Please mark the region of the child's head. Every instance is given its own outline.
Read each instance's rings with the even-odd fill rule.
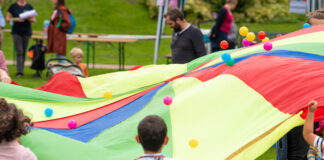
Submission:
[[[26,128],[26,124],[31,122],[29,121],[31,121],[28,117],[24,116],[23,112],[21,110],[17,109],[15,105],[13,104],[9,104],[2,98],[0,98],[0,142],[5,141],[9,142],[14,140],[22,135],[23,135],[27,134],[28,130]]]
[[[145,152],[149,152],[158,153],[162,151],[163,146],[167,144],[168,142],[167,129],[166,125],[163,119],[158,116],[153,115],[145,117],[138,126],[138,134],[136,137],[137,142],[141,144]]]
[[[324,120],[320,121],[319,121],[318,125],[319,123],[319,127],[315,130],[317,134],[318,135],[322,137],[324,137]]]
[[[324,9],[321,9],[317,10],[308,14],[308,23],[312,25],[310,26],[324,25]]]
[[[83,56],[83,51],[79,48],[73,48],[71,51],[71,56],[73,60],[76,64],[80,64],[82,62]]]

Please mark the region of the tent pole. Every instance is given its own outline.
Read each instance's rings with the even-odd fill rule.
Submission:
[[[158,19],[157,28],[155,45],[154,58],[154,64],[157,64],[158,53],[160,41],[161,31],[162,24],[161,26],[163,14],[164,5],[160,5],[162,6],[159,6],[159,12]]]

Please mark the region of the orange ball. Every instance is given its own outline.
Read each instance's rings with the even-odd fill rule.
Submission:
[[[223,40],[222,42],[221,40],[220,47],[225,50],[226,49],[229,47],[229,43],[225,40]]]

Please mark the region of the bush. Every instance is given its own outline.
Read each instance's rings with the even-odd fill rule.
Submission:
[[[236,22],[252,22],[261,23],[268,22],[273,20],[277,21],[281,19],[289,21],[287,18],[289,15],[288,0],[239,0],[239,2],[236,8],[233,13]],[[219,9],[224,5],[226,0],[206,0],[204,1],[211,4],[212,11],[218,12]]]
[[[188,0],[184,8],[184,12],[185,16],[188,21],[207,20],[212,18],[211,10],[209,4],[206,3],[202,0]],[[158,15],[158,7],[156,4],[156,0],[146,0],[146,5],[148,8],[150,15],[151,18],[156,18]]]

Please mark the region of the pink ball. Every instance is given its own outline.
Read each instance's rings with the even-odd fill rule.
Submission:
[[[272,48],[273,47],[271,42],[266,42],[266,44],[265,42],[263,46],[266,51],[270,51]]]
[[[77,126],[77,122],[74,120],[70,120],[68,123],[68,127],[71,129],[75,129]]]
[[[246,39],[248,38],[244,38],[242,41],[242,43],[244,46],[248,46],[252,43]]]
[[[168,96],[166,96],[163,101],[165,105],[171,105],[172,101],[172,97]]]

